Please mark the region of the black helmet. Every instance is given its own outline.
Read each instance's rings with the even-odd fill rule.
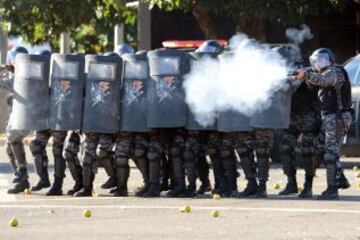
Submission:
[[[207,53],[221,53],[223,51],[223,47],[216,41],[214,40],[208,40],[204,42],[196,49],[195,53],[196,52]]]
[[[134,52],[134,50],[132,46],[126,43],[122,43],[124,44],[119,44],[116,48],[115,52],[120,56],[126,53],[133,54]]]
[[[146,54],[147,51],[145,50],[138,50],[135,54],[139,55],[144,54]]]
[[[320,48],[313,52],[311,56],[310,55],[309,60],[313,68],[320,71],[321,70],[325,68],[330,66],[330,65],[334,64],[335,61],[334,56],[331,50],[327,48]]]
[[[7,61],[6,60],[7,64],[8,65],[14,65],[15,59],[17,54],[21,53],[28,54],[28,50],[24,47],[20,46],[16,47],[15,49],[11,49],[9,53],[8,52]]]
[[[119,55],[117,53],[113,52],[106,52],[102,55],[107,56],[114,56],[119,57]]]
[[[52,53],[51,51],[47,49],[44,49],[40,51],[36,53],[36,54],[44,56],[49,56],[50,57]]]

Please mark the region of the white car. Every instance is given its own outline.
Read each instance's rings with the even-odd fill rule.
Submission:
[[[360,156],[360,98],[360,53],[356,56],[351,58],[344,63],[344,67],[348,73],[352,87],[352,106],[355,112],[352,125],[350,130],[348,133],[345,144],[343,150],[343,154],[351,156]]]

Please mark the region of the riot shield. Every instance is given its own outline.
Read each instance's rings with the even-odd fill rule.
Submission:
[[[49,87],[48,83],[49,79],[49,64],[50,60],[48,56],[23,54],[19,54],[16,56],[15,67],[14,94],[13,97],[13,107],[11,115],[11,126],[13,130],[25,130],[29,131],[38,130],[44,130],[48,128],[49,103]]]
[[[147,58],[146,53],[141,54],[125,54],[122,56],[123,60],[123,65],[124,69],[122,85],[121,96],[121,120],[120,131],[129,132],[147,132],[150,130],[147,126],[147,118],[146,114],[147,104],[146,92],[147,88],[146,84],[149,79],[149,70]]]
[[[222,112],[221,111],[218,115],[217,124],[217,130],[220,132],[235,132],[250,131],[253,129],[252,128],[249,123],[250,123],[250,119],[249,117],[237,112],[230,110]]]
[[[254,113],[251,117],[250,121],[250,125],[255,128],[276,129],[285,129],[289,127],[290,122],[291,102],[291,98],[293,91],[292,87],[288,87],[279,90],[275,92],[269,101],[271,101],[269,107],[261,111]]]
[[[186,124],[186,115],[187,109],[185,101],[185,93],[182,85],[183,81],[183,76],[188,70],[188,55],[185,51],[170,49],[158,50],[150,51],[147,55],[149,60],[150,72],[150,79],[147,85],[147,124],[149,128],[167,128],[184,127]]]
[[[214,124],[206,126],[201,125],[198,121],[196,121],[195,115],[194,115],[189,106],[188,106],[187,110],[187,114],[186,129],[191,130],[216,130],[216,122],[214,122]],[[188,55],[190,55],[190,68],[199,60],[204,57],[213,58],[215,58],[219,55],[216,53],[212,53],[196,52],[192,52]]]
[[[66,131],[73,130],[77,130],[81,129],[83,98],[84,78],[84,65],[85,63],[84,56],[76,55],[53,54],[51,58],[50,75],[50,98],[49,102],[50,104],[49,127],[52,130]]]
[[[122,68],[122,61],[120,57],[112,56],[86,55],[85,60],[85,71],[86,75],[85,82],[85,91],[83,112],[82,125],[82,130],[85,132],[114,133],[119,131],[120,119],[120,92]]]

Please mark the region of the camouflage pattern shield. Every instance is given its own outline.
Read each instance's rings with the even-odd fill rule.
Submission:
[[[26,130],[30,131],[37,130],[44,130],[48,128],[49,102],[49,64],[50,60],[48,56],[37,55],[20,54],[16,55],[15,68],[14,93],[13,98],[13,107],[11,115],[11,128],[14,130]]]
[[[66,131],[73,130],[77,130],[81,129],[83,99],[84,77],[85,79],[84,68],[85,63],[84,56],[76,55],[53,54],[51,58],[50,85],[50,104],[49,127],[52,130]]]
[[[185,93],[182,85],[183,81],[183,76],[188,70],[188,55],[185,51],[170,49],[158,50],[150,51],[147,55],[149,60],[150,72],[150,79],[147,85],[147,125],[151,128],[167,128],[184,127],[186,124],[186,117],[187,109],[185,101]]]
[[[213,124],[205,126],[201,125],[196,119],[195,116],[191,110],[189,106],[187,109],[187,114],[186,129],[191,130],[215,130],[217,129],[216,124],[216,120]],[[199,60],[204,57],[213,58],[215,58],[219,55],[216,53],[210,53],[196,52],[192,52],[188,55],[190,55],[190,68]]]
[[[85,82],[85,91],[83,112],[82,125],[82,130],[85,132],[114,133],[119,131],[120,121],[120,94],[122,67],[122,61],[120,57],[112,56],[86,55],[85,60],[85,71],[86,75]]]
[[[126,54],[122,56],[123,60],[124,71],[123,76],[123,81],[121,95],[121,120],[120,131],[127,132],[147,132],[151,130],[147,126],[147,118],[146,113],[147,109],[146,86],[147,82],[149,79],[149,70],[147,58],[146,53],[141,54]]]
[[[251,116],[250,123],[251,127],[257,128],[272,129],[285,129],[289,127],[290,122],[291,102],[291,98],[293,91],[291,87],[285,87],[279,90],[274,93],[272,97],[269,101],[271,101],[269,107],[261,111],[257,112]],[[285,84],[289,86],[288,82]]]

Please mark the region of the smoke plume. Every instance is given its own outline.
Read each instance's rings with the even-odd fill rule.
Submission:
[[[229,45],[231,51],[223,53],[218,59],[204,58],[199,60],[193,65],[190,73],[185,76],[184,86],[186,93],[186,100],[199,123],[205,126],[213,123],[216,115],[220,112],[230,110],[234,110],[249,116],[255,112],[267,108],[270,104],[270,98],[274,92],[281,88],[287,77],[287,68],[284,63],[285,61],[277,52],[269,51],[269,49],[243,34],[238,34],[231,39]]]

